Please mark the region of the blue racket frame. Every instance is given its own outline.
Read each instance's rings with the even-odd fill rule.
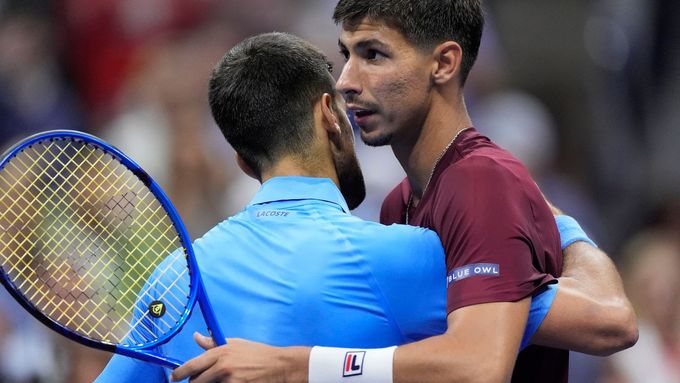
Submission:
[[[68,338],[87,346],[150,362],[174,369],[184,363],[176,359],[154,353],[148,350],[166,343],[183,328],[197,301],[213,338],[217,346],[228,343],[218,323],[213,309],[208,299],[189,236],[179,215],[167,196],[156,182],[136,163],[118,149],[95,136],[83,132],[68,130],[52,130],[31,136],[12,146],[5,154],[0,162],[0,169],[4,168],[10,160],[23,150],[38,142],[53,139],[71,139],[80,140],[94,145],[114,156],[146,185],[152,192],[164,208],[177,230],[182,244],[187,252],[187,259],[190,271],[190,285],[198,288],[191,289],[187,306],[177,323],[171,330],[151,343],[137,347],[129,347],[104,343],[76,333],[48,317],[35,308],[19,291],[3,270],[0,274],[1,282],[14,298],[30,313],[45,325]]]

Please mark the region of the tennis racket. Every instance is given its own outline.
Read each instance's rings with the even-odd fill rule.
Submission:
[[[209,330],[218,346],[227,343],[206,295],[188,235],[176,211],[159,186],[136,164],[124,154],[96,137],[79,132],[62,130],[48,132],[29,137],[8,150],[0,163],[0,262],[2,283],[15,299],[34,316],[50,328],[84,345],[132,357],[174,369],[183,363],[153,351],[179,332],[198,301]]]

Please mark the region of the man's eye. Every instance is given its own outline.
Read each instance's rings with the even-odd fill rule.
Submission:
[[[385,57],[385,55],[379,51],[378,51],[374,49],[369,49],[366,54],[366,58],[369,60],[374,60],[376,59]]]
[[[349,52],[346,50],[340,50],[339,52],[343,57],[346,62],[349,58]]]

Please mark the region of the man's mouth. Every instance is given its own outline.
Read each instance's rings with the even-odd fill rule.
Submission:
[[[369,122],[372,118],[376,111],[365,109],[356,109],[352,111],[354,123],[363,130],[366,130],[370,124]]]
[[[359,107],[355,105],[354,106],[350,105],[348,109],[349,109],[353,116],[356,123],[359,124],[367,118],[376,113],[375,110]]]
[[[372,114],[374,114],[374,112],[370,110],[354,110],[354,115],[359,118],[368,116]]]

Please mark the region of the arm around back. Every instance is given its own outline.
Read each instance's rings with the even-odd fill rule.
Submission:
[[[393,375],[395,383],[419,382],[504,382],[509,381],[525,325],[530,303],[530,297],[517,302],[500,302],[480,304],[461,308],[450,313],[448,317],[448,328],[447,333],[397,348],[394,358]]]
[[[568,246],[564,251],[564,273],[559,279],[559,287],[557,295],[549,312],[531,343],[571,350],[594,355],[606,356],[633,346],[637,342],[638,336],[637,318],[631,304],[626,296],[621,279],[612,260],[601,250],[585,242],[578,241]]]

